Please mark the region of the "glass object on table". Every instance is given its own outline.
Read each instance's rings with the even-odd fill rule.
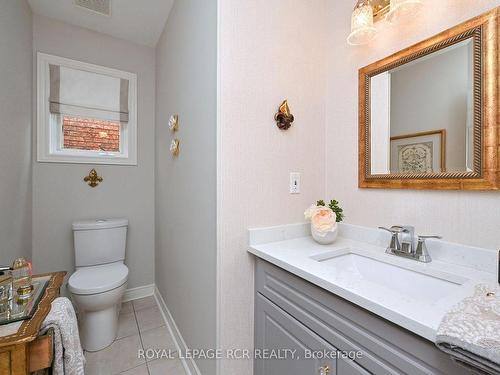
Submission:
[[[12,296],[8,303],[2,307],[0,307],[0,325],[8,324],[13,322],[30,319],[32,318],[34,314],[50,280],[51,276],[43,276],[33,277],[32,280],[33,289],[31,293],[28,297],[24,296],[21,298],[14,289],[12,292]]]
[[[9,302],[12,298],[12,277],[9,275],[2,274],[4,275],[0,275],[0,319],[8,313],[9,307]]]
[[[31,266],[30,263],[23,258],[19,258],[14,261],[12,268],[13,289],[16,293],[19,299],[26,299],[30,297],[33,290]]]

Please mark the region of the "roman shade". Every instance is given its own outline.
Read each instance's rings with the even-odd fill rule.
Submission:
[[[61,114],[114,121],[129,122],[129,81],[125,79],[57,65],[50,64],[50,89],[49,104],[50,112],[54,114]]]

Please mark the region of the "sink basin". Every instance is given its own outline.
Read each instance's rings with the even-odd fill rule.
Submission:
[[[338,280],[345,280],[351,284],[355,283],[366,290],[375,289],[392,294],[396,293],[403,298],[416,300],[428,303],[434,303],[456,292],[469,280],[460,276],[434,270],[428,270],[425,265],[411,260],[402,259],[389,255],[381,255],[370,257],[353,249],[344,249],[311,257],[313,259],[331,268]]]

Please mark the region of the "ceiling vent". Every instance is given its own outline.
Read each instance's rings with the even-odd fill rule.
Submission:
[[[112,0],[75,0],[75,4],[80,7],[87,9],[100,14],[103,15],[110,16],[111,12],[111,8],[110,1]]]

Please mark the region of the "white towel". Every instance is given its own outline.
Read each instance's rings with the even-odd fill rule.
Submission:
[[[454,360],[480,374],[500,374],[500,287],[483,284],[476,286],[474,295],[465,299],[450,310],[444,317],[437,331],[436,344],[440,349],[449,354]]]
[[[68,298],[57,298],[52,302],[51,309],[41,326],[41,334],[45,334],[51,327],[54,331],[54,360],[52,369],[54,375],[84,375],[85,359],[80,342],[76,315],[72,304]]]

